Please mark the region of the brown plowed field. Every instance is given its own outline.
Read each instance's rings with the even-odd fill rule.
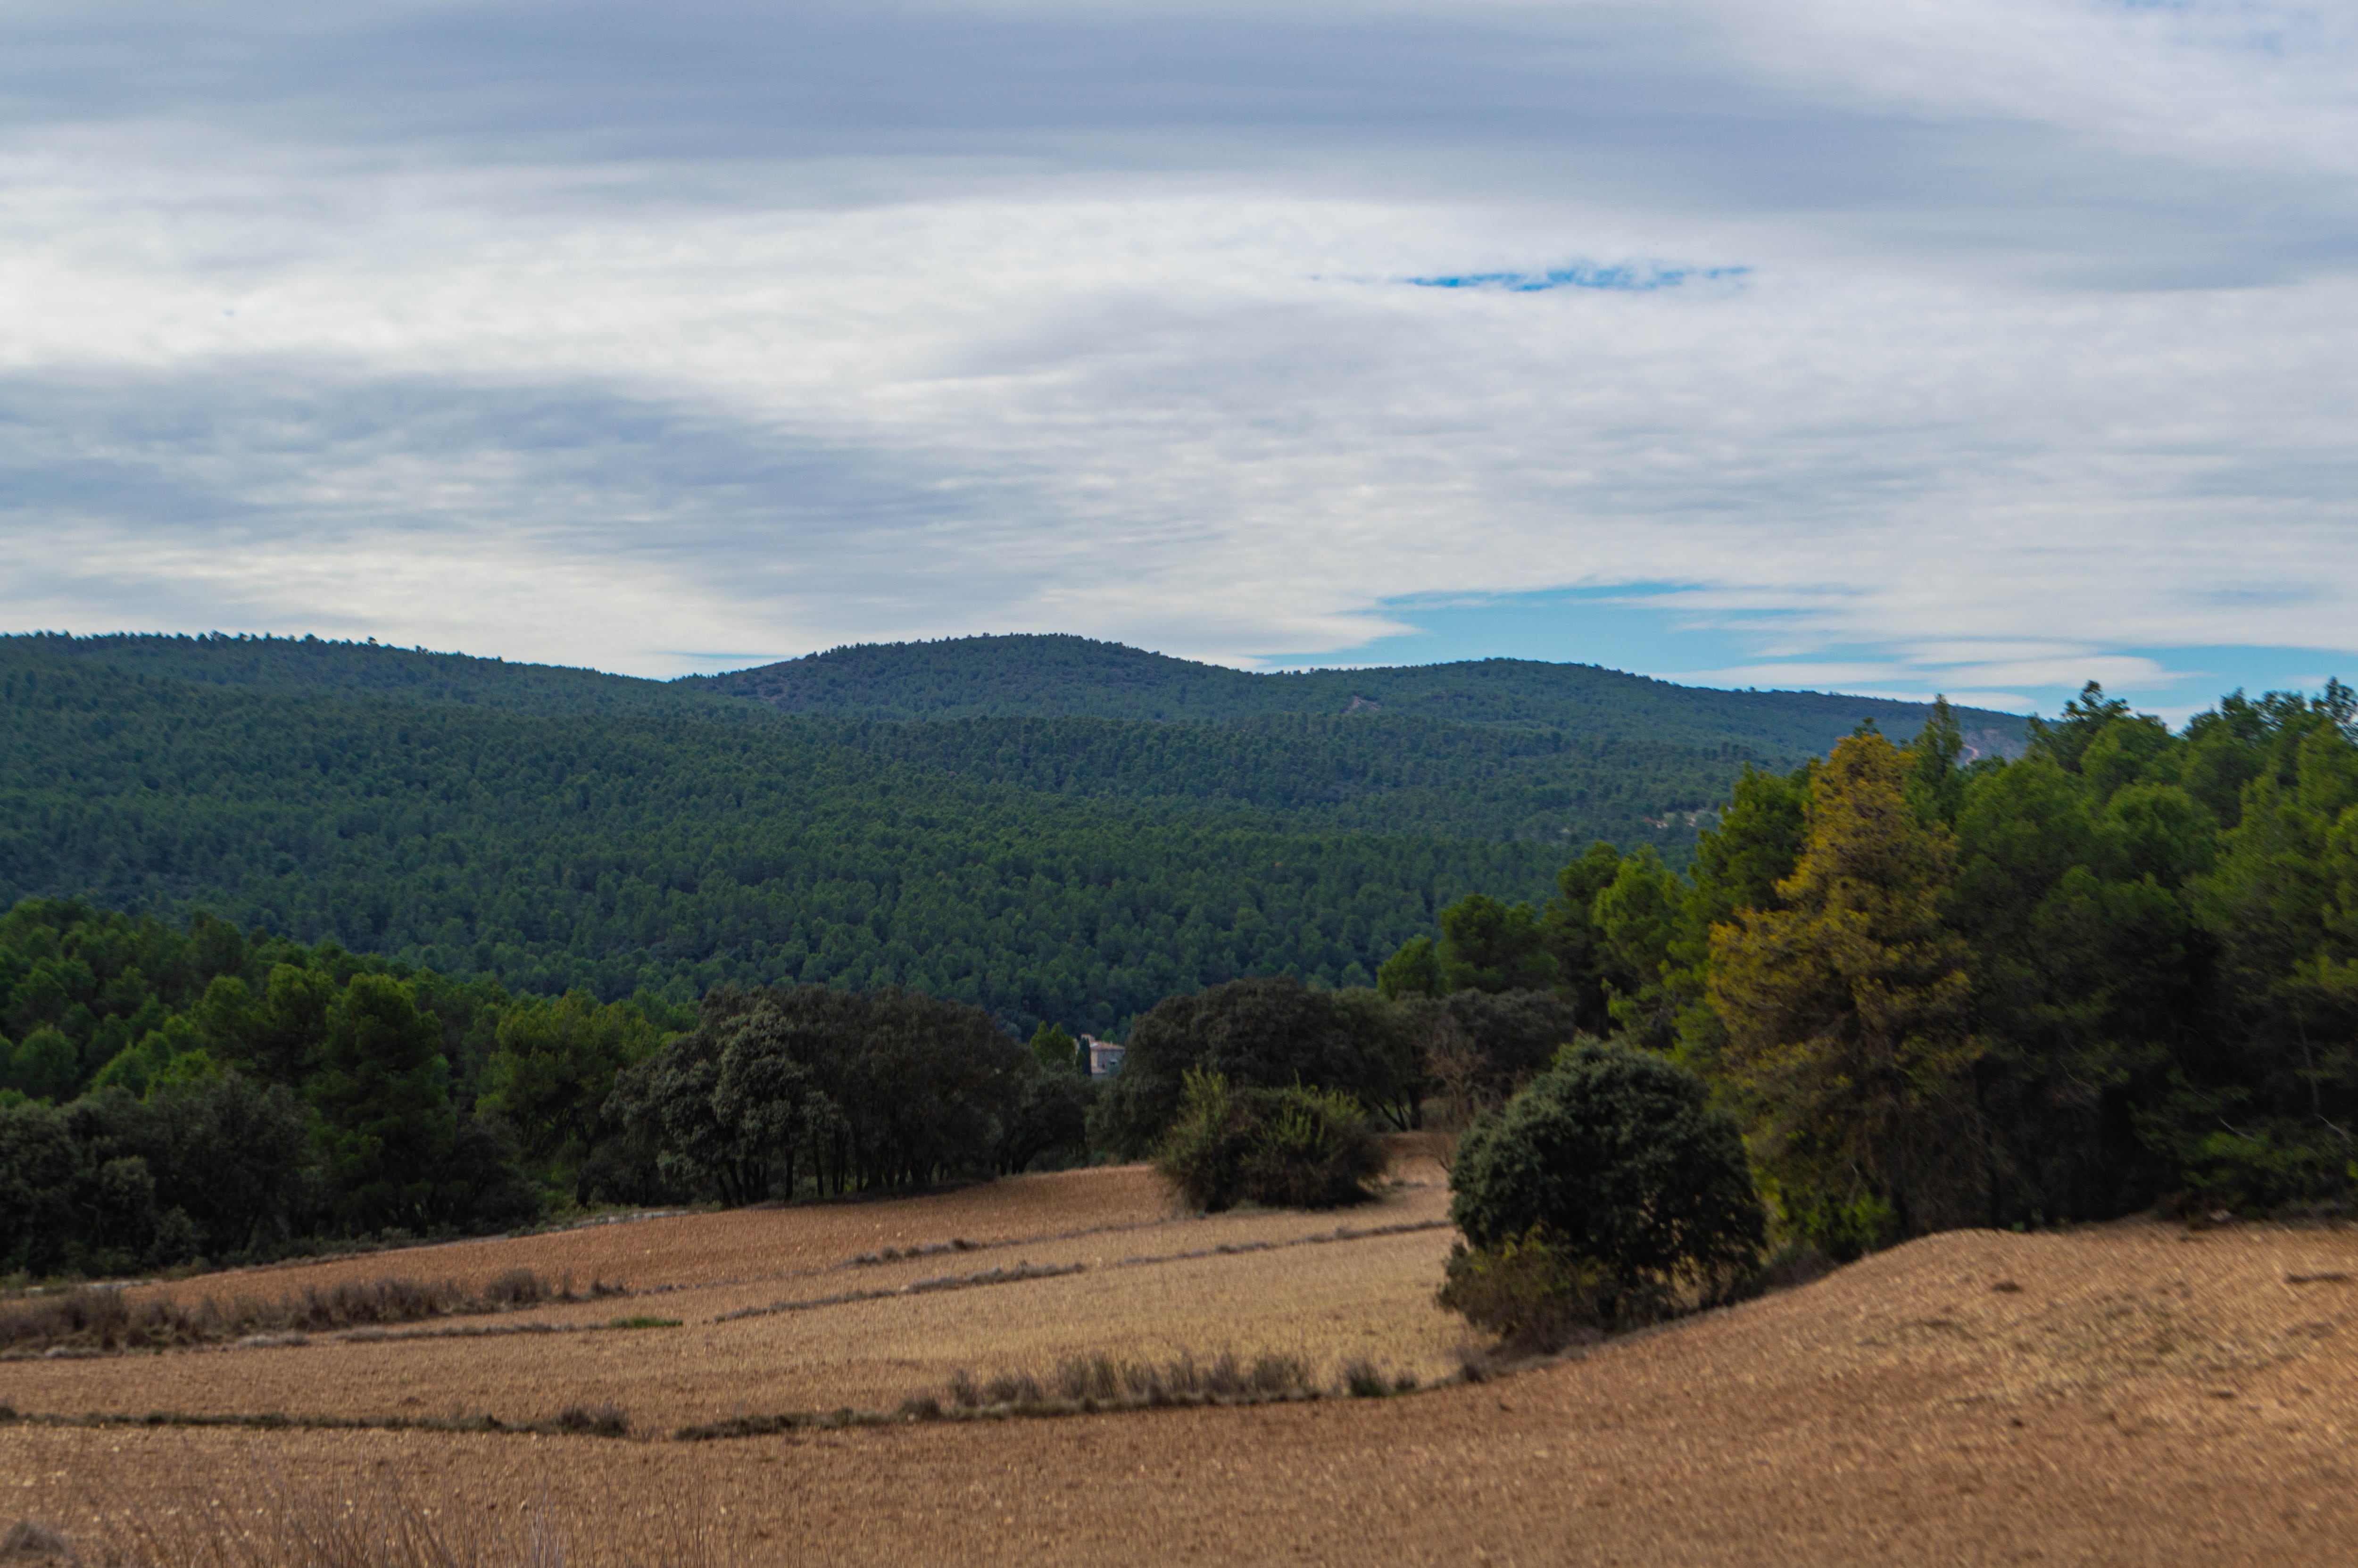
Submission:
[[[632,1220],[525,1237],[460,1242],[305,1263],[209,1274],[177,1285],[151,1287],[159,1293],[271,1296],[308,1286],[404,1275],[477,1286],[509,1269],[525,1267],[556,1278],[568,1273],[581,1285],[602,1279],[642,1288],[784,1278],[827,1269],[865,1252],[965,1239],[988,1243],[1087,1229],[1166,1223],[1182,1218],[1164,1184],[1145,1166],[1132,1166],[1033,1175],[936,1194],[886,1200],[755,1208]],[[1436,1168],[1401,1173],[1416,1180],[1438,1180]]]
[[[365,1496],[398,1484],[449,1527],[518,1541],[533,1519],[569,1530],[577,1563],[633,1552],[658,1562],[1204,1561],[1864,1563],[2358,1563],[2358,1235],[2244,1226],[2201,1233],[2140,1222],[2048,1237],[1958,1233],[1907,1245],[1805,1287],[1509,1379],[1385,1400],[847,1430],[700,1444],[407,1433],[0,1427],[0,1516],[34,1515],[95,1535],[94,1519],[255,1498]],[[1037,1365],[1075,1321],[1123,1344],[1368,1346],[1380,1360],[1439,1343],[1428,1296],[1449,1232],[1425,1229],[869,1303],[837,1323],[834,1354],[875,1368],[903,1357],[913,1373],[938,1364],[936,1342],[998,1348],[969,1366]],[[346,1352],[429,1353],[438,1397],[465,1374],[469,1356],[599,1355],[634,1410],[676,1379],[692,1390],[666,1409],[728,1414],[733,1382],[771,1377],[770,1357],[823,1359],[824,1341],[726,1340],[721,1329],[794,1324],[817,1336],[837,1308],[681,1329],[503,1341],[427,1342],[0,1366],[0,1395],[29,1411],[88,1409],[127,1395],[112,1379],[218,1364],[202,1386],[227,1400],[242,1379],[323,1367],[319,1398],[337,1397]],[[1409,1188],[1345,1224],[1396,1223],[1440,1203],[1433,1188]],[[943,1271],[990,1263],[988,1251],[939,1259]],[[696,1357],[727,1353],[736,1368],[698,1372]]]
[[[1409,1165],[1382,1201],[1332,1214],[1260,1212],[1199,1217],[1174,1212],[1150,1173],[1133,1168],[1021,1178],[944,1197],[687,1217],[192,1281],[169,1289],[187,1295],[278,1294],[325,1280],[407,1275],[475,1282],[519,1264],[586,1281],[594,1271],[569,1263],[562,1244],[578,1237],[601,1261],[595,1273],[629,1281],[627,1296],[311,1339],[302,1346],[0,1363],[0,1396],[25,1411],[394,1417],[490,1415],[509,1422],[544,1420],[569,1406],[616,1403],[653,1432],[750,1413],[894,1406],[963,1370],[1048,1369],[1065,1356],[1098,1353],[1159,1361],[1184,1352],[1290,1352],[1321,1368],[1357,1355],[1428,1381],[1448,1373],[1464,1326],[1431,1303],[1452,1233],[1438,1167]],[[1079,1266],[1073,1273],[900,1294],[903,1286],[998,1271]],[[678,1321],[679,1327],[543,1335],[512,1331],[538,1324],[591,1325],[644,1314]],[[861,1254],[955,1239],[972,1248],[862,1266]]]

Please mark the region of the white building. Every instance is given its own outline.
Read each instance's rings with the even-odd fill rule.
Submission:
[[[1082,1043],[1087,1054],[1089,1074],[1094,1078],[1104,1078],[1114,1075],[1120,1071],[1125,1052],[1124,1046],[1101,1041],[1093,1036],[1083,1034]]]

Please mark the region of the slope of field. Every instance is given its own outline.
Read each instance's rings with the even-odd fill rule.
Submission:
[[[573,1562],[847,1562],[1368,1561],[1642,1563],[2344,1563],[2358,1554],[2352,1416],[2358,1396],[2358,1240],[2346,1229],[2238,1227],[2201,1233],[2140,1221],[2060,1235],[1948,1234],[1896,1249],[1809,1286],[1509,1379],[1382,1400],[815,1432],[701,1444],[450,1434],[0,1427],[0,1511],[41,1518],[93,1541],[136,1517],[159,1528],[282,1528],[290,1509],[325,1516],[404,1496],[448,1535],[479,1534],[518,1561],[528,1540],[565,1539]],[[1227,1328],[1238,1348],[1297,1333],[1320,1287],[1300,1275],[1347,1276],[1364,1243],[1343,1242],[1197,1260],[1228,1278]],[[129,1368],[297,1367],[319,1347],[0,1367],[0,1395],[27,1412],[70,1408]],[[1111,1297],[1057,1307],[1044,1281],[925,1298],[993,1317],[986,1334],[947,1314],[926,1326],[1026,1361],[1042,1347],[1015,1326],[1091,1318]],[[706,1281],[752,1262],[816,1259],[851,1230],[801,1253],[731,1229],[737,1262],[684,1222],[643,1252]],[[1021,1194],[1070,1217],[1153,1226],[1144,1190],[1122,1176]],[[948,1208],[866,1219],[872,1236],[933,1237]],[[633,1225],[573,1238],[619,1257]],[[1192,1277],[1143,1268],[1134,1275],[1200,1291]],[[317,1400],[342,1398],[338,1377],[311,1379]],[[635,1348],[665,1331],[610,1336]]]
[[[270,1297],[348,1281],[403,1276],[476,1285],[514,1267],[626,1287],[625,1293],[488,1317],[313,1336],[305,1344],[12,1363],[0,1368],[0,1394],[25,1411],[389,1418],[488,1414],[511,1423],[546,1419],[570,1405],[620,1405],[650,1433],[741,1415],[852,1407],[888,1410],[966,1371],[1049,1369],[1069,1356],[1161,1362],[1185,1354],[1296,1355],[1321,1373],[1356,1356],[1429,1382],[1449,1374],[1462,1327],[1430,1300],[1451,1239],[1441,1171],[1425,1162],[1400,1169],[1384,1200],[1340,1213],[1247,1212],[1204,1217],[1175,1212],[1142,1167],[1022,1177],[943,1196],[653,1219],[557,1235],[416,1249],[325,1264],[215,1276],[136,1293]],[[627,1316],[661,1316],[677,1326],[613,1331],[597,1326]]]

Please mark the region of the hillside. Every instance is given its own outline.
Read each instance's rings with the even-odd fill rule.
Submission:
[[[273,693],[463,706],[538,715],[622,715],[693,717],[723,721],[767,717],[752,706],[687,686],[611,675],[590,669],[524,664],[463,654],[304,637],[238,637],[126,633],[81,637],[35,633],[0,637],[0,648],[19,661],[27,657],[209,686],[243,688]]]
[[[642,714],[742,721],[773,713],[914,723],[1001,719],[1082,719],[1230,727],[1279,718],[1412,719],[1422,724],[1557,730],[1583,741],[1619,739],[1788,762],[1823,752],[1866,719],[1903,741],[1923,723],[1927,705],[1844,694],[1695,688],[1595,666],[1498,658],[1420,666],[1255,674],[1065,634],[989,636],[891,644],[858,644],[744,671],[665,682],[447,653],[304,638],[116,634],[0,636],[14,650],[189,682],[281,693],[473,706],[542,715]],[[2017,755],[2025,737],[2021,716],[1963,708],[1957,710],[1971,752]]]
[[[667,683],[410,650],[293,639],[0,637],[0,906],[27,895],[79,897],[177,918],[193,910],[533,991],[582,985],[610,998],[646,986],[680,1000],[723,980],[901,984],[982,1003],[1006,1021],[1113,1030],[1168,992],[1280,970],[1352,985],[1464,892],[1542,897],[1558,865],[1595,838],[1654,846],[1678,864],[1746,765],[1785,767],[1867,716],[1906,731],[1921,710],[1864,698],[1697,691],[1589,668],[1498,662],[1421,669],[1259,676],[1063,636],[849,649],[734,677]]]
[[[1531,1562],[1606,1564],[2346,1563],[2358,1522],[2348,1476],[2348,1408],[2358,1393],[2353,1241],[2334,1227],[2241,1225],[2200,1231],[2147,1221],[2044,1233],[1952,1232],[1893,1248],[1810,1284],[1500,1379],[1435,1385],[1453,1328],[1430,1302],[1449,1228],[1379,1230],[1441,1209],[1440,1188],[1412,1186],[1336,1228],[1332,1216],[1174,1214],[1140,1171],[1097,1168],[897,1201],[683,1216],[155,1287],[265,1298],[396,1277],[487,1282],[504,1268],[624,1283],[623,1298],[416,1327],[276,1336],[240,1349],[63,1357],[10,1363],[16,1422],[0,1423],[0,1478],[20,1512],[88,1543],[170,1529],[233,1547],[233,1562],[319,1561],[256,1545],[401,1515],[411,1541],[431,1520],[499,1561],[638,1563]],[[1339,1355],[1428,1374],[1408,1395],[1009,1420],[910,1421],[682,1442],[683,1424],[792,1411],[886,1409],[957,1374],[1057,1373],[1078,1357],[1145,1363],[1292,1354],[1327,1376]],[[636,1440],[525,1433],[517,1425],[606,1402]],[[460,1431],[445,1411],[495,1418],[509,1430]]]
[[[849,648],[759,669],[666,683],[448,654],[304,639],[117,635],[0,638],[0,652],[14,658],[265,693],[598,719],[665,719],[784,728],[806,741],[1053,795],[1280,813],[1316,828],[1495,840],[1651,843],[1680,863],[1696,830],[1748,762],[1781,770],[1824,751],[1865,718],[1904,739],[1922,723],[1922,705],[1823,694],[1709,691],[1585,666],[1500,660],[1414,668],[1259,676],[1069,636],[1014,636]],[[2023,722],[2014,716],[1963,709],[1969,752],[2013,754],[2022,746]]]
[[[1823,752],[1866,718],[1903,741],[1921,727],[1927,705],[1815,692],[1742,692],[1691,687],[1594,666],[1499,658],[1421,666],[1252,674],[1069,635],[1011,635],[843,647],[796,660],[676,684],[763,702],[784,712],[914,720],[1014,716],[1118,718],[1174,723],[1228,724],[1275,715],[1384,715],[1456,723],[1559,729],[1589,737],[1629,736],[1683,746],[1740,746],[1766,758],[1793,759]],[[2024,731],[2020,716],[1962,708],[1968,743],[1983,752],[2018,752]]]
[[[1558,845],[1353,831],[1296,814],[1105,796],[1086,799],[953,773],[831,738],[812,723],[714,723],[685,719],[543,717],[463,705],[300,697],[163,679],[45,657],[17,643],[0,654],[0,905],[31,895],[71,896],[176,918],[200,907],[308,943],[322,940],[537,992],[583,985],[609,998],[648,987],[682,1000],[714,984],[803,979],[868,988],[894,983],[979,1003],[1022,1028],[1044,1017],[1105,1031],[1168,994],[1245,974],[1291,971],[1334,984],[1365,983],[1375,965],[1466,891],[1540,895],[1563,853]]]

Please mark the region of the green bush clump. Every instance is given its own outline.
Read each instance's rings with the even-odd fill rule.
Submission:
[[[1621,1291],[1603,1265],[1578,1258],[1537,1227],[1525,1235],[1483,1249],[1454,1247],[1437,1302],[1498,1338],[1504,1349],[1516,1354],[1545,1354],[1580,1338],[1594,1338],[1613,1328],[1644,1322],[1659,1304],[1654,1291]]]
[[[1710,1107],[1700,1078],[1660,1057],[1628,1046],[1588,1042],[1563,1048],[1552,1065],[1498,1111],[1480,1119],[1463,1137],[1452,1167],[1452,1216],[1466,1238],[1453,1257],[1441,1303],[1530,1349],[1562,1343],[1576,1326],[1612,1330],[1663,1314],[1681,1302],[1724,1300],[1756,1263],[1765,1238],[1764,1216],[1741,1138],[1732,1119]]]
[[[1357,1100],[1346,1094],[1301,1087],[1275,1089],[1232,1087],[1222,1074],[1192,1071],[1185,1075],[1182,1110],[1158,1150],[1155,1165],[1193,1207],[1208,1213],[1225,1210],[1242,1201],[1288,1207],[1334,1207],[1362,1200],[1385,1167],[1385,1157]]]

